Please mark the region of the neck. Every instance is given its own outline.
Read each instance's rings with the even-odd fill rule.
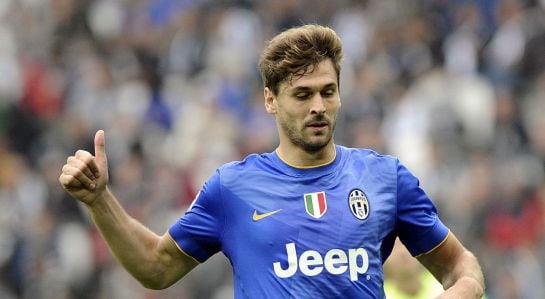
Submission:
[[[287,164],[294,167],[299,168],[307,168],[320,166],[331,163],[335,159],[336,155],[336,151],[334,143],[332,139],[328,144],[321,149],[317,151],[311,151],[313,152],[306,151],[299,147],[295,145],[286,146],[281,143],[276,151],[281,160],[282,160]]]

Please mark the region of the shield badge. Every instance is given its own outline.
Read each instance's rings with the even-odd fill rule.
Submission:
[[[353,189],[350,193],[348,199],[350,209],[352,213],[357,219],[364,220],[369,216],[370,211],[370,207],[369,202],[365,194],[362,190],[358,189]]]
[[[322,192],[308,193],[304,195],[304,199],[306,211],[309,215],[317,219],[323,216],[327,210],[327,203],[325,193],[323,190]]]

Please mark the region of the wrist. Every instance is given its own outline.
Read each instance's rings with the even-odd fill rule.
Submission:
[[[94,209],[99,208],[109,201],[108,200],[112,195],[107,185],[102,189],[103,190],[98,191],[95,197],[91,202],[87,203],[85,203],[88,209]]]

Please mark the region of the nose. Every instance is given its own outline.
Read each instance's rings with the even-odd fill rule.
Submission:
[[[318,92],[312,99],[311,101],[311,105],[310,110],[311,114],[321,114],[325,113],[326,109],[323,98]]]

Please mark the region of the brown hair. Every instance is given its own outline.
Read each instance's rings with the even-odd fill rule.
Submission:
[[[337,75],[338,82],[341,68],[340,64],[343,57],[341,41],[337,34],[331,28],[318,25],[304,25],[299,27],[295,27],[282,32],[269,41],[262,53],[259,62],[259,67],[265,88],[268,87],[276,96],[278,93],[278,86],[285,80],[290,80],[294,77],[300,77],[308,73],[313,71],[314,67],[324,60],[329,58],[333,62]]]

